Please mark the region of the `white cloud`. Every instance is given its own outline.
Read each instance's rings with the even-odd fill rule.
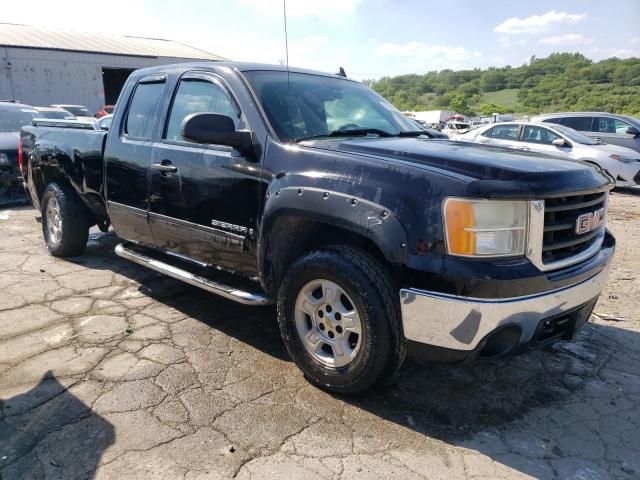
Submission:
[[[29,5],[32,11],[25,17],[24,5],[19,2],[3,3],[0,18],[1,22],[24,24],[49,28],[83,32],[120,35],[125,34],[143,36],[167,37],[167,32],[163,35],[153,26],[157,23],[153,13],[145,9],[143,5],[125,0],[110,0],[109,7],[101,11],[100,25],[105,26],[102,31],[95,31],[95,6],[83,0],[69,0],[65,2],[63,8],[60,3],[43,0],[32,0]],[[121,14],[126,11],[126,15]],[[139,19],[144,19],[143,23]]]
[[[510,37],[506,36],[503,36],[499,37],[498,42],[501,46],[506,47],[518,46],[526,44],[528,42],[524,39],[513,39]]]
[[[543,38],[539,40],[539,43],[553,45],[565,46],[566,45],[583,45],[592,42],[583,35],[584,34],[570,33],[565,34]]]
[[[640,45],[640,37],[634,37],[630,39],[630,43],[634,45]]]
[[[616,57],[622,59],[634,57],[640,57],[640,48],[633,49],[625,48],[606,48],[593,46],[585,49],[584,53],[590,58],[597,61],[609,58]]]
[[[516,17],[509,18],[494,28],[494,32],[511,35],[514,34],[529,33],[533,34],[548,31],[554,24],[574,24],[586,19],[586,14],[572,14],[564,12],[557,12],[553,10],[541,15],[533,15],[523,19]]]
[[[607,50],[607,57],[616,57],[621,59],[635,57],[640,57],[640,51],[627,49],[621,48],[623,49],[611,49]]]
[[[295,17],[318,16],[325,16],[331,14],[348,14],[354,12],[357,5],[362,0],[286,0],[286,6],[287,16]],[[240,0],[240,3],[257,9],[263,14],[274,16],[281,16],[283,13],[283,0]]]
[[[432,70],[440,70],[446,68],[456,69],[469,68],[471,61],[482,56],[482,53],[474,50],[469,50],[463,47],[457,47],[446,45],[432,45],[414,41],[405,43],[394,43],[388,42],[378,45],[374,50],[375,54],[381,56],[386,57],[400,64],[397,70],[404,71],[411,71],[415,73]]]

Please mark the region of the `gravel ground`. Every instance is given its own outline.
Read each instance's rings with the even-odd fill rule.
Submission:
[[[518,478],[522,477],[595,479],[640,477],[640,316],[640,195],[617,190],[611,197],[608,222],[619,243],[608,286],[595,309],[594,316],[575,341],[522,356],[464,366],[405,364],[395,384],[363,396],[347,398],[331,395],[310,386],[288,358],[279,337],[273,308],[245,308],[126,262],[112,254],[116,239],[111,235],[93,234],[85,256],[64,261],[47,255],[31,208],[0,210],[0,479],[154,478],[292,478],[319,479]]]

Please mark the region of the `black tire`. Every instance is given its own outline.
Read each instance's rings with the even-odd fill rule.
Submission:
[[[88,217],[86,208],[74,192],[66,185],[54,182],[48,184],[44,191],[41,202],[42,226],[43,236],[49,252],[54,256],[62,257],[75,256],[82,254],[87,244],[89,227]],[[61,227],[59,238],[55,238],[50,231],[47,209],[53,198],[57,202]]]
[[[390,272],[377,260],[359,249],[343,246],[333,246],[311,252],[300,258],[288,269],[278,295],[278,322],[282,337],[289,354],[310,382],[322,388],[341,394],[355,394],[366,390],[379,383],[388,381],[398,370],[406,357],[406,342],[402,332],[399,296]],[[361,321],[363,334],[362,341],[355,357],[348,365],[338,368],[325,366],[312,357],[303,344],[297,329],[294,316],[296,298],[303,287],[312,281],[318,279],[328,280],[339,285],[353,301]]]

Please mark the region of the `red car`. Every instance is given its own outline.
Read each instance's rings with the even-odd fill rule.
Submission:
[[[111,114],[113,113],[115,106],[113,105],[106,105],[102,107],[94,114],[95,119],[96,118],[101,118],[106,115]]]

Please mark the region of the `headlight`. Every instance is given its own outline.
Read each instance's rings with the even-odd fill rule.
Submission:
[[[9,165],[9,159],[7,154],[5,153],[0,153],[0,165],[6,166]]]
[[[639,160],[637,159],[613,154],[608,157],[614,160],[619,161],[623,163],[631,163]]]
[[[443,213],[447,250],[449,254],[468,257],[495,257],[524,255],[525,249],[528,208],[526,201],[485,200],[457,198],[446,198],[443,205]]]

